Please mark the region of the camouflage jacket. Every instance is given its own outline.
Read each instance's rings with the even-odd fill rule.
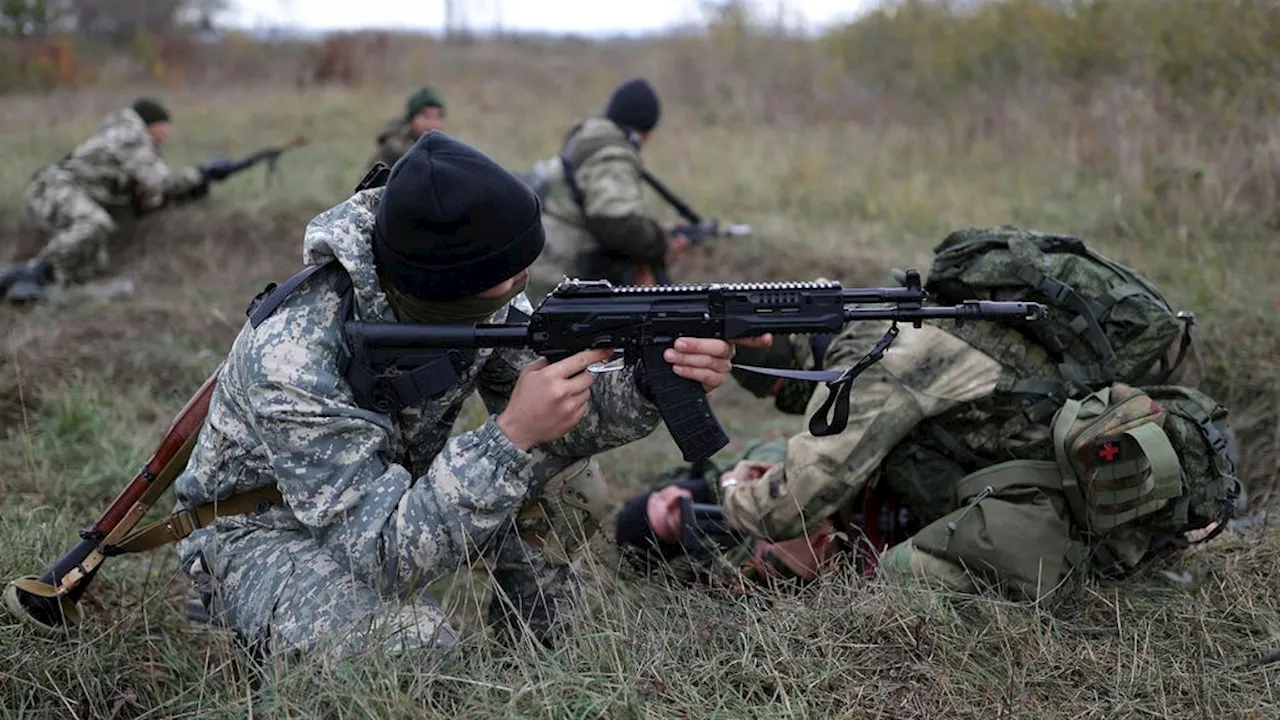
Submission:
[[[789,438],[785,460],[756,482],[729,485],[721,490],[726,516],[732,526],[756,536],[779,541],[805,533],[807,524],[830,516],[866,486],[884,462],[922,422],[993,394],[1005,371],[999,362],[951,332],[927,323],[922,327],[904,329],[884,358],[861,374],[854,383],[847,430],[834,436],[816,437],[807,431]],[[878,341],[889,327],[889,322],[850,322],[831,342],[823,363],[828,368],[850,367]],[[824,384],[816,389],[805,414],[810,417],[824,402],[829,392]],[[797,343],[797,354],[808,360],[807,343]]]
[[[498,428],[494,417],[505,407],[521,369],[536,358],[526,349],[479,350],[457,386],[435,399],[390,415],[360,408],[337,365],[340,321],[339,270],[323,270],[303,283],[256,329],[246,323],[222,367],[208,415],[189,464],[175,485],[184,508],[267,486],[276,485],[287,503],[256,515],[220,518],[213,528],[199,530],[178,546],[185,559],[212,541],[218,532],[244,533],[261,526],[307,533],[363,583],[397,593],[451,571],[540,490],[546,480],[575,461],[625,444],[649,434],[659,422],[656,408],[639,393],[629,372],[597,377],[588,412],[575,429],[557,441],[521,452]],[[310,266],[336,258],[351,276],[356,315],[365,321],[396,321],[376,276],[370,240],[381,189],[369,189],[315,217],[306,229],[303,260]],[[463,402],[476,389],[491,414],[479,428],[449,437]],[[532,311],[523,293],[490,318],[503,322],[511,306]]]
[[[168,200],[186,195],[204,183],[200,170],[193,167],[172,171],[164,161],[143,120],[131,107],[104,117],[95,134],[75,148],[64,159],[40,171],[46,182],[66,182],[80,187],[95,201],[105,206],[127,206],[138,200],[141,209],[155,209]]]
[[[642,175],[643,163],[639,152],[619,126],[604,118],[589,118],[569,132],[565,145],[567,158],[574,169],[574,179],[582,194],[582,207],[575,201],[558,162],[546,195],[543,215],[554,220],[547,225],[556,229],[555,233],[549,232],[548,245],[571,245],[574,250],[587,249],[602,250],[618,258],[635,263],[651,265],[662,263],[669,245],[664,228],[645,212]],[[560,233],[567,237],[551,237]]]
[[[377,149],[369,162],[370,167],[379,160],[391,168],[415,144],[418,138],[414,133],[410,123],[401,119],[393,119],[386,122],[376,138]]]

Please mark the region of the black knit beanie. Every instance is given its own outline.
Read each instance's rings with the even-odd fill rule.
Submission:
[[[620,85],[613,91],[605,110],[605,117],[622,126],[638,132],[649,132],[658,125],[661,114],[661,103],[652,85],[645,78],[633,78]]]
[[[145,124],[149,125],[157,123],[170,121],[170,116],[166,108],[155,99],[147,97],[141,97],[136,100],[132,108],[141,118]]]
[[[511,278],[534,262],[544,245],[540,200],[524,182],[477,150],[436,130],[424,134],[393,168],[378,206],[372,246],[376,264],[396,286],[424,300],[447,301],[472,296]]]

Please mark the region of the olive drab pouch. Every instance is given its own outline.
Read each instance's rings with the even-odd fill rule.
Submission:
[[[1165,431],[1166,412],[1163,406],[1140,389],[1118,383],[1080,399],[1067,401],[1053,419],[1052,428],[1055,457],[1061,474],[1063,491],[1080,528],[1088,537],[1098,537],[1164,509],[1170,501],[1183,496],[1186,490],[1183,471],[1178,454]]]
[[[1176,313],[1154,285],[1132,269],[1092,251],[1080,238],[1028,231],[1009,226],[993,228],[973,228],[954,231],[937,246],[925,288],[936,302],[948,304],[966,299],[1017,300],[1037,301],[1049,306],[1048,316],[1024,329],[1055,356],[1061,378],[1092,389],[1113,382],[1140,384],[1164,383],[1185,358],[1188,349],[1196,350],[1191,333],[1193,314]],[[1176,358],[1169,362],[1168,353],[1181,332],[1182,337]]]
[[[922,568],[936,567],[955,575],[950,569],[958,566],[970,575],[1001,585],[1014,597],[1039,600],[1059,586],[1069,566],[1069,558],[1079,551],[1071,539],[1068,513],[1062,493],[1058,467],[1054,461],[1014,460],[993,465],[966,476],[954,486],[953,505],[957,509],[924,527],[909,540],[911,548],[944,562],[917,564]]]

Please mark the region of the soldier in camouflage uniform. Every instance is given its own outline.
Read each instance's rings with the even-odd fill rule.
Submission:
[[[1171,490],[1151,484],[1156,470],[1143,486],[1110,493],[1124,499],[1109,510],[1117,523],[1103,533],[1096,503],[1104,503],[1101,484],[1085,491],[1090,519],[1084,518],[1062,476],[1049,418],[1032,421],[1033,403],[1015,391],[1049,378],[1064,382],[1063,365],[1019,328],[981,321],[953,327],[931,322],[902,332],[884,357],[857,377],[851,394],[848,425],[842,433],[819,438],[807,430],[782,442],[755,446],[732,469],[665,485],[630,500],[619,514],[617,536],[622,549],[643,568],[673,557],[683,579],[712,576],[715,565],[756,575],[811,578],[833,547],[835,528],[872,546],[858,563],[897,575],[929,578],[957,591],[975,591],[975,579],[1005,584],[1015,597],[1041,598],[1054,589],[1069,567],[1085,567],[1109,575],[1125,575],[1158,551],[1222,527],[1238,508],[1241,490],[1235,475],[1235,449],[1224,409],[1196,390],[1168,385],[1148,386],[1136,414],[1117,415],[1112,424],[1155,411],[1163,415],[1163,432],[1176,456]],[[891,326],[889,322],[851,322],[834,338],[787,337],[768,350],[741,354],[747,364],[805,369],[850,367],[871,350]],[[683,528],[677,504],[682,496],[706,503],[721,502],[727,525],[739,535],[721,539],[724,553],[689,557],[678,545]],[[811,416],[824,405],[831,390],[808,382],[755,375],[735,368],[734,378],[758,396],[774,396],[778,410]],[[1048,462],[1049,483],[1007,461]],[[997,466],[1013,471],[1019,482],[1004,486],[981,473]],[[783,562],[777,562],[779,540],[791,543]],[[1118,401],[1123,385],[1111,385],[1110,394]],[[1181,354],[1175,341],[1164,354]]]
[[[612,94],[602,117],[589,117],[568,131],[560,156],[540,163],[537,173],[548,179],[543,214],[548,246],[531,269],[531,280],[541,288],[551,287],[563,277],[604,278],[616,284],[654,284],[653,268],[664,266],[668,258],[689,247],[689,239],[681,235],[670,238],[667,227],[653,219],[644,210],[641,150],[661,118],[661,105],[656,93],[647,80],[636,78],[621,84]],[[565,159],[572,168],[572,186],[563,169]]]
[[[376,138],[377,150],[369,161],[370,165],[381,162],[391,167],[411,148],[422,135],[432,130],[444,130],[445,106],[443,97],[434,89],[427,85],[413,92],[406,100],[404,116],[386,122]]]
[[[313,651],[342,656],[376,645],[391,651],[451,647],[457,638],[424,588],[484,553],[495,559],[495,618],[514,628],[523,618],[539,638],[549,641],[560,627],[560,606],[576,588],[579,552],[598,524],[605,490],[592,456],[648,435],[660,421],[641,372],[594,376],[583,369],[608,357],[610,351],[588,350],[551,365],[524,349],[481,349],[458,371],[458,381],[440,394],[409,401],[401,411],[381,412],[362,407],[341,357],[344,297],[354,316],[372,322],[503,322],[514,309],[532,312],[523,291],[527,268],[544,245],[538,199],[524,184],[477,151],[439,132],[426,134],[395,167],[385,186],[365,189],[313,219],[305,232],[304,263],[318,269],[245,325],[227,357],[190,462],[175,484],[181,507],[276,489],[280,495],[247,515],[224,517],[186,537],[178,546],[183,569],[193,578],[213,621],[228,626],[256,652]],[[722,341],[685,339],[667,357],[679,375],[702,383],[708,391],[725,380],[734,347]],[[463,402],[475,389],[492,414],[478,428],[449,437]]]
[[[209,178],[195,166],[172,171],[161,157],[160,148],[171,132],[170,115],[157,101],[142,97],[133,105],[103,118],[97,133],[56,162],[37,173],[24,194],[29,217],[38,230],[49,237],[44,247],[30,264],[28,278],[9,287],[8,298],[15,301],[43,299],[43,286],[51,281],[64,285],[84,282],[106,273],[108,265],[107,241],[117,228],[110,211],[130,207],[143,214],[167,204],[207,192]]]

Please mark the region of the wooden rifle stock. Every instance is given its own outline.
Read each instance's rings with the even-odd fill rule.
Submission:
[[[47,629],[56,629],[79,623],[81,616],[76,604],[105,558],[113,554],[113,545],[126,537],[185,467],[207,414],[220,366],[206,380],[175,417],[153,454],[92,525],[80,532],[81,541],[39,576],[27,576],[11,581],[5,593],[5,602],[10,611]]]

